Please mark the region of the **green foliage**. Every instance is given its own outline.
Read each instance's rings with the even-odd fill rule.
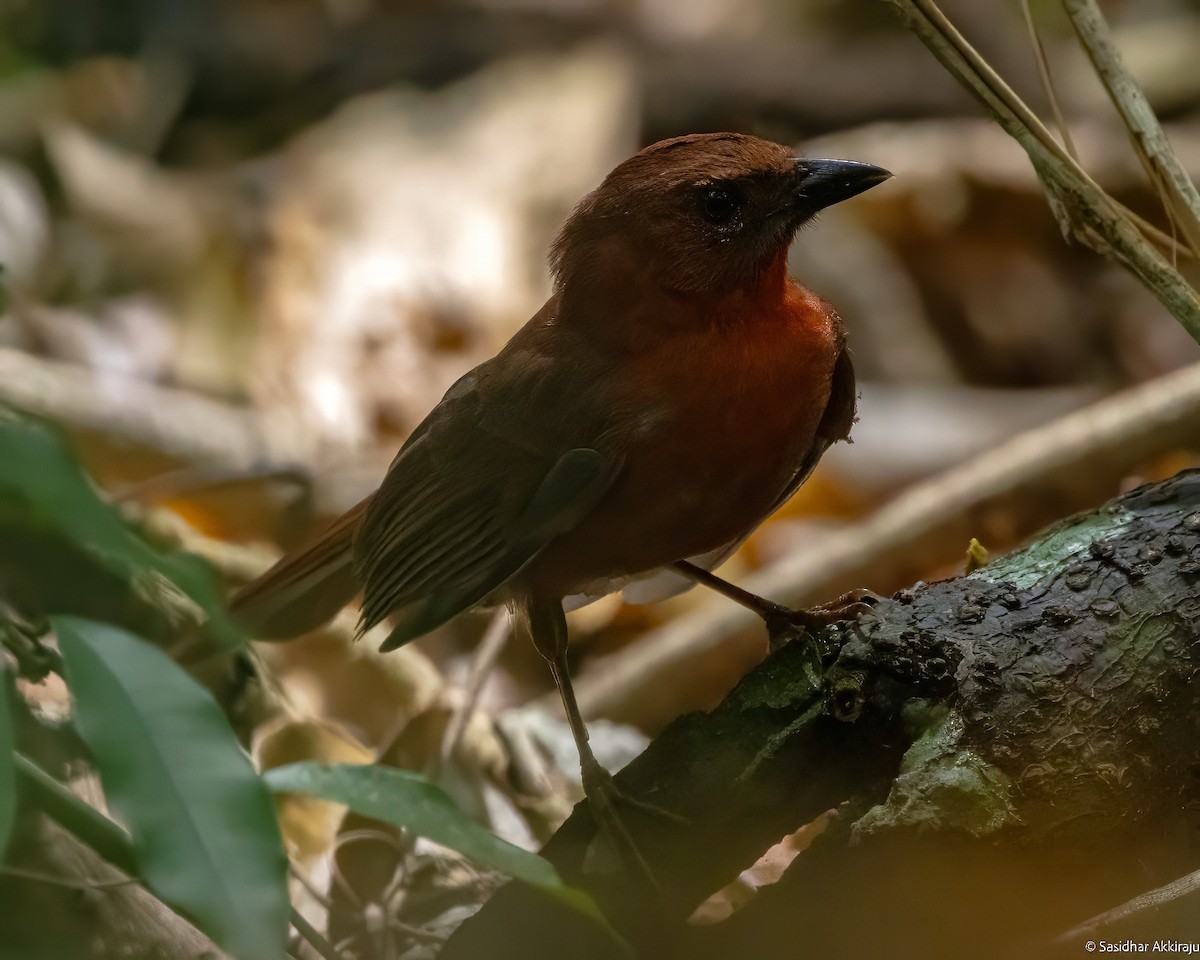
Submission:
[[[200,630],[222,647],[233,649],[244,641],[225,611],[217,578],[206,562],[182,550],[158,550],[136,534],[114,509],[102,501],[62,441],[42,426],[0,413],[0,575],[13,602],[30,615],[70,613],[122,624],[150,638],[174,636],[183,630]]]
[[[267,771],[263,776],[271,790],[282,793],[298,793],[347,805],[353,812],[399,826],[463,854],[478,865],[504,873],[535,887],[601,925],[613,938],[619,939],[588,894],[564,884],[552,865],[541,857],[498,838],[459,809],[445,792],[416,773],[381,766],[305,762],[293,764]]]
[[[17,794],[16,789],[16,775],[14,761],[14,735],[8,695],[11,678],[7,670],[0,668],[0,858],[2,858],[12,831],[15,818]]]
[[[127,824],[133,837],[138,873],[150,889],[165,902],[192,918],[202,930],[235,955],[252,960],[282,956],[288,913],[285,857],[271,799],[213,698],[159,649],[116,627],[74,618],[53,619],[76,707],[76,726],[96,762],[110,808]]]
[[[11,830],[16,810],[17,778],[28,801],[138,880],[234,956],[251,960],[282,958],[289,914],[285,856],[268,785],[256,774],[216,700],[161,649],[198,634],[225,649],[238,649],[245,641],[225,612],[217,577],[202,558],[149,543],[99,496],[63,442],[48,429],[0,411],[0,579],[8,609],[0,605],[0,621],[12,620],[6,646],[19,634],[33,647],[17,658],[29,670],[41,648],[36,624],[48,622],[56,635],[62,659],[47,651],[46,668],[61,670],[74,699],[75,729],[90,752],[110,808],[129,833],[69,791],[32,760],[17,756],[8,709],[9,679],[0,672],[0,853]],[[445,793],[417,775],[388,768],[299,764],[269,773],[270,790],[303,792],[344,804],[362,814],[397,824],[460,852],[482,866],[510,874],[588,918],[621,944],[589,896],[565,885],[549,862],[497,838],[458,809]]]

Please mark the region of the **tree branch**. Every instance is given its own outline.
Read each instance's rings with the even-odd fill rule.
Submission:
[[[878,606],[877,616],[844,632],[826,630],[816,645],[794,642],[753,671],[714,712],[679,719],[615,779],[624,792],[685,817],[683,828],[632,811],[625,820],[662,889],[659,895],[605,862],[604,845],[582,804],[543,851],[569,881],[585,886],[642,956],[728,956],[736,943],[744,956],[793,957],[796,945],[781,930],[802,930],[811,955],[878,956],[887,923],[847,925],[850,917],[890,917],[892,940],[905,912],[946,895],[979,924],[996,915],[995,890],[982,880],[974,892],[961,890],[963,874],[985,878],[1007,863],[1003,889],[1011,901],[991,942],[969,944],[974,956],[998,956],[1028,938],[1048,940],[1080,914],[1145,888],[1148,873],[1177,877],[1197,856],[1185,845],[1145,866],[1147,837],[1190,835],[1200,827],[1200,807],[1179,801],[1193,790],[1200,749],[1194,734],[1194,682],[1200,673],[1200,470],[1145,487],[1050,529],[1029,547],[966,576],[916,588]],[[776,841],[828,809],[845,804],[842,825],[797,859],[778,893],[717,928],[689,929],[683,922],[696,906]],[[443,960],[528,956],[548,936],[586,937],[515,885],[502,891],[448,943]],[[940,940],[952,926],[905,927],[906,946],[893,956],[964,955],[966,942],[946,951]],[[912,876],[900,889],[886,884],[897,849]],[[571,956],[604,956],[590,940]],[[1072,895],[1058,897],[1066,872]]]

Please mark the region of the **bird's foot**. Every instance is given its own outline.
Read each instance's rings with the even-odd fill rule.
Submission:
[[[800,634],[814,636],[824,628],[832,624],[857,621],[861,617],[871,613],[882,597],[864,588],[856,588],[827,603],[801,610],[796,610],[779,605],[772,605],[772,609],[764,614],[771,650],[775,651]]]
[[[605,768],[593,759],[582,763],[581,768],[584,791],[593,817],[602,833],[627,869],[642,876],[653,889],[658,890],[659,886],[647,861],[629,831],[617,807],[630,809],[680,825],[687,824],[686,819],[661,807],[636,799],[621,791]]]

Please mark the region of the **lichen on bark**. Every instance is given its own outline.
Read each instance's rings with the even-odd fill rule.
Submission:
[[[906,753],[886,801],[869,809],[853,826],[853,837],[860,842],[873,833],[892,829],[939,830],[959,830],[976,837],[988,836],[1006,826],[1019,823],[1011,793],[1012,785],[1008,775],[963,744],[965,726],[961,716],[943,705],[937,710],[922,704],[918,707],[923,714],[933,713],[936,718],[913,743]]]

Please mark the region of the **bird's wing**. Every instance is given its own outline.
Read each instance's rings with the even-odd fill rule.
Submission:
[[[536,357],[503,366],[504,377],[497,377],[493,360],[456,384],[397,457],[369,507],[355,543],[355,567],[365,590],[361,625],[364,631],[391,614],[396,625],[382,649],[392,649],[438,626],[457,613],[482,601],[535,557],[548,542],[577,523],[605,492],[620,467],[620,458],[604,452],[596,439],[603,431],[593,412],[564,417],[578,391],[562,391],[554,365],[538,364]]]

